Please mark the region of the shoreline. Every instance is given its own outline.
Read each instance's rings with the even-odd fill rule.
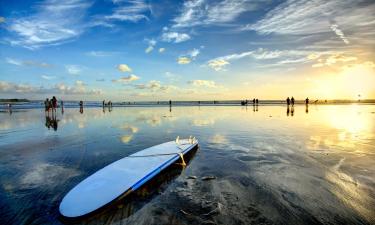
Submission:
[[[250,106],[266,106],[287,105],[284,100],[259,100],[259,104],[253,104],[252,101],[247,104],[242,104],[242,100],[226,100],[218,101],[172,101],[171,107],[180,106]],[[161,107],[170,106],[168,101],[140,101],[136,102],[113,102],[113,107]],[[313,102],[312,101],[307,105],[349,105],[353,104],[358,105],[371,105],[375,104],[375,99],[366,99],[361,101],[349,100],[332,100]],[[27,102],[0,102],[0,109],[8,109],[8,103],[12,104],[12,109],[23,109],[44,108],[44,104],[43,101],[35,100],[31,100]],[[103,106],[101,101],[84,101],[84,107],[88,108],[92,108],[97,107],[102,108]],[[79,108],[79,101],[64,101],[64,108]],[[296,100],[295,105],[305,105],[304,100]],[[103,107],[108,107],[107,105]]]

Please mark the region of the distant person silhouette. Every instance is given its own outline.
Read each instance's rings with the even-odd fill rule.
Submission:
[[[105,106],[105,100],[103,100],[102,103],[103,109]]]
[[[64,111],[64,103],[61,99],[61,104],[60,102],[61,106],[61,112],[63,115]]]
[[[79,102],[80,110],[81,115],[83,112],[83,102],[82,100]]]
[[[253,102],[253,104],[254,106],[256,101],[254,97]]]
[[[57,100],[55,96],[53,96],[51,102],[52,100],[52,105],[53,109],[52,107],[53,111],[56,111],[57,105]]]
[[[290,98],[288,96],[286,100],[288,107],[290,104]]]
[[[259,101],[260,100],[256,99],[256,105],[258,105]]]
[[[309,100],[308,96],[305,100],[305,104],[308,105],[309,104]]]
[[[295,101],[293,96],[291,99],[291,105],[294,106]]]
[[[45,110],[46,112],[49,111],[49,100],[47,97],[45,101],[44,100]]]

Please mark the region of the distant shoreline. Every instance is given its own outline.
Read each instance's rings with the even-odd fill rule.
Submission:
[[[252,100],[248,100],[248,104],[243,105],[243,100],[212,100],[210,101],[172,101],[172,106],[253,106]],[[18,99],[17,101],[7,102],[3,100],[5,99],[0,99],[0,108],[5,109],[7,108],[9,103],[12,104],[12,108],[22,109],[35,108],[44,108],[44,102],[40,100],[36,100]],[[169,106],[169,101],[141,101],[131,102],[128,101],[124,102],[113,102],[113,107],[137,107],[135,106],[148,107]],[[310,101],[309,105],[335,105],[358,104],[375,104],[375,99],[365,99],[360,101],[350,100],[320,100],[316,102],[311,100]],[[269,105],[286,105],[286,100],[259,100],[259,104],[264,106]],[[102,101],[84,101],[84,107],[102,107]],[[79,101],[64,101],[64,108],[74,108],[79,107]],[[305,105],[305,100],[296,100],[294,105]],[[28,100],[23,102],[19,100]]]

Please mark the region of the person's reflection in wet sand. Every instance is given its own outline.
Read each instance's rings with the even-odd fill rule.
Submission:
[[[58,126],[58,120],[56,116],[56,114],[52,114],[51,118],[49,115],[50,114],[47,114],[45,120],[46,118],[45,123],[45,125],[48,129],[53,128],[55,132],[56,130],[57,132]]]
[[[294,106],[292,106],[291,109],[291,116],[294,116],[294,112],[295,112]]]
[[[309,111],[309,107],[307,103],[306,106],[305,111],[307,115]]]
[[[290,112],[290,108],[288,104],[287,106],[287,116],[289,116]]]

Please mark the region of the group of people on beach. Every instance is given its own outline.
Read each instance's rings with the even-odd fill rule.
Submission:
[[[294,106],[295,102],[295,100],[293,96],[291,98],[287,97],[286,102],[288,106],[290,105]],[[305,100],[305,104],[308,105],[309,104],[309,100],[308,96]],[[317,101],[316,99],[315,104]]]
[[[254,106],[259,104],[259,100],[255,98],[253,98],[252,102]],[[247,100],[241,101],[241,105],[248,105],[249,103],[250,102],[246,99]]]
[[[46,99],[44,102],[45,107],[45,111],[47,112],[52,111],[52,113],[56,112],[56,110],[58,107],[58,102],[56,97],[54,95],[51,99],[47,98]],[[63,112],[63,102],[61,99],[60,104],[60,106]]]

